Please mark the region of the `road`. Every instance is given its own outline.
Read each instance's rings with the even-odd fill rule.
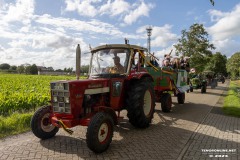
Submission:
[[[214,89],[207,88],[207,94],[201,94],[199,89],[191,93],[187,93],[185,104],[181,105],[177,103],[177,98],[173,96],[173,108],[171,113],[163,113],[160,108],[160,104],[156,104],[156,110],[153,121],[149,128],[143,130],[135,128],[129,124],[126,115],[126,111],[123,111],[124,119],[115,129],[113,140],[108,150],[101,154],[95,154],[87,148],[85,137],[87,127],[75,127],[73,135],[70,136],[61,129],[54,138],[47,140],[39,140],[30,132],[10,137],[0,140],[0,160],[16,159],[27,160],[38,159],[49,160],[53,159],[61,160],[96,159],[100,160],[115,159],[161,159],[166,160],[179,159],[211,159],[211,157],[223,156],[226,159],[240,159],[238,151],[240,148],[240,120],[237,118],[226,116],[221,111],[223,98],[228,82],[224,84],[218,83],[218,87]],[[226,153],[222,151],[217,153],[216,149],[235,149],[230,153]],[[212,154],[208,149],[215,149]]]

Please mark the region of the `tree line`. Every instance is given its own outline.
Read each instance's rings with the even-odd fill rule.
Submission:
[[[11,65],[7,63],[3,63],[1,64],[0,65],[0,71],[8,73],[12,73],[25,74],[29,74],[34,75],[38,74],[38,71],[42,71],[40,70],[42,69],[35,64],[23,64],[18,66],[14,65]],[[54,70],[53,67],[44,67],[49,71],[64,72],[72,74],[76,73],[75,72],[72,67],[62,69],[58,69]],[[81,66],[81,73],[88,73],[89,69],[89,65],[85,65]]]
[[[0,70],[4,72],[11,73],[16,73],[23,74],[21,73],[30,74],[38,74],[38,69],[36,65],[37,64],[31,64],[33,65],[27,64],[18,66],[14,65],[12,65],[12,66],[7,63],[3,63],[1,64],[0,65]]]

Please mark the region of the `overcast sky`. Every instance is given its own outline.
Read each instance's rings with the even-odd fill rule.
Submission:
[[[209,34],[209,38],[216,48],[213,52],[220,52],[228,57],[234,53],[239,51],[240,41],[240,4],[239,0],[235,0],[223,1],[215,0],[215,6],[212,6],[208,0],[129,0],[46,0],[0,0],[0,63],[8,63],[11,65],[18,65],[26,63],[49,67],[51,66],[55,69],[61,69],[71,67],[75,68],[75,51],[77,44],[81,44],[82,56],[82,64],[88,64],[89,58],[89,44],[93,47],[103,44],[112,43],[124,43],[124,38],[128,38],[131,44],[135,44],[147,47],[147,40],[146,27],[151,25],[153,29],[152,36],[152,51],[160,58],[171,50],[180,37],[182,29],[187,29],[194,23],[200,23],[204,25]]]

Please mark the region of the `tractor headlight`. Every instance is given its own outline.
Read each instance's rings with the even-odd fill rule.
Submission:
[[[56,98],[54,95],[53,100],[53,102],[58,102],[57,96]]]
[[[69,103],[70,101],[69,102],[69,97],[65,97],[65,103]]]

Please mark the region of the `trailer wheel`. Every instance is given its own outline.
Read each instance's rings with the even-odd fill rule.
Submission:
[[[185,93],[178,93],[177,98],[179,104],[184,104],[185,100]]]
[[[193,92],[193,88],[194,87],[190,86],[190,92]]]
[[[206,93],[207,87],[206,83],[204,86],[204,93]]]
[[[98,112],[100,113],[96,113],[96,115],[91,120],[87,130],[86,137],[87,146],[94,152],[97,153],[101,153],[108,149],[109,146],[112,140],[113,134],[113,121],[112,117],[108,114],[104,112]]]
[[[153,84],[149,79],[144,79],[142,80],[136,81],[131,87],[129,92],[128,93],[128,97],[126,101],[127,105],[127,111],[128,111],[127,115],[129,119],[129,122],[134,126],[138,128],[147,128],[151,122],[152,120],[155,109],[155,97],[154,93]]]
[[[35,112],[31,119],[31,124],[30,124],[33,134],[37,137],[41,139],[48,139],[54,137],[59,130],[59,128],[51,124],[50,119],[50,112],[51,114],[50,106],[43,106]]]
[[[163,93],[161,100],[161,107],[163,112],[170,112],[172,107],[172,99],[170,94],[168,93]]]
[[[201,93],[206,93],[206,84],[203,84],[201,88]]]

